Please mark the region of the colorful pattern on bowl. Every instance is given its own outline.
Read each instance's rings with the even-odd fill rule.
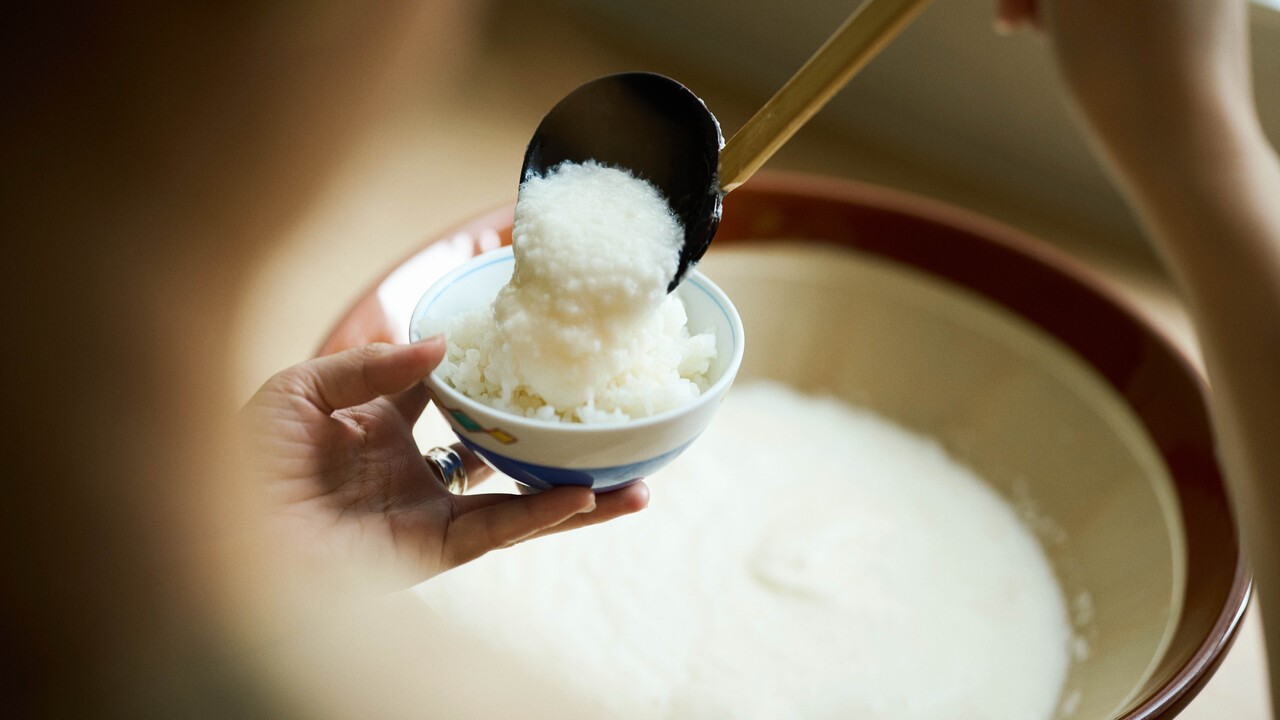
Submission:
[[[518,442],[518,438],[501,428],[486,428],[466,414],[462,409],[449,407],[438,398],[435,394],[431,393],[433,403],[443,412],[450,421],[451,426],[455,426],[468,433],[482,432],[504,444],[512,444]],[[465,444],[466,438],[459,434]]]
[[[588,468],[564,468],[539,465],[520,461],[481,447],[470,441],[463,434],[457,434],[462,443],[496,470],[531,488],[542,490],[564,485],[591,487],[598,492],[605,492],[625,487],[652,474],[669,463],[687,449],[693,441],[661,455],[641,461],[610,467]]]

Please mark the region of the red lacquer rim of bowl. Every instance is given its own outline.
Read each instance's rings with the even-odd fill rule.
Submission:
[[[1199,692],[1231,646],[1249,600],[1251,586],[1216,458],[1206,402],[1208,389],[1198,371],[1171,340],[1119,296],[1101,275],[1052,246],[994,220],[935,201],[897,191],[849,181],[787,173],[763,173],[725,197],[724,215],[712,249],[768,238],[835,245],[895,261],[977,292],[1052,334],[1094,367],[1129,404],[1146,428],[1175,480],[1187,536],[1187,587],[1183,612],[1168,649],[1143,691],[1121,718],[1128,720],[1172,718]],[[386,275],[368,290],[331,332],[319,351],[323,354],[365,342],[394,340],[376,294]],[[454,228],[431,242],[472,243],[472,254],[482,251],[480,237],[497,233],[503,245],[509,243],[513,208],[507,205]]]

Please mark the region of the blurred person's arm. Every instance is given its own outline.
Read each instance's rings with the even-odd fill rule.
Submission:
[[[1280,163],[1262,131],[1252,98],[1246,2],[1239,0],[1001,0],[1000,21],[1011,28],[1030,21],[1048,32],[1063,76],[1103,158],[1150,234],[1189,306],[1211,381],[1211,403],[1220,451],[1256,581],[1270,659],[1272,698],[1280,702]]]
[[[238,455],[233,353],[242,296],[260,260],[325,187],[332,171],[394,95],[447,78],[455,43],[465,42],[471,0],[420,2],[142,2],[127,3],[34,3],[0,28],[5,110],[0,116],[0,190],[5,279],[0,284],[0,314],[6,334],[3,447],[5,492],[0,595],[0,643],[6,659],[6,711],[18,717],[118,718],[433,717],[562,717],[571,698],[545,702],[554,693],[459,631],[438,627],[411,596],[370,597],[366,589],[387,580],[369,568],[335,559],[332,574],[299,572],[307,557],[288,543],[263,542],[273,525],[252,470]]]

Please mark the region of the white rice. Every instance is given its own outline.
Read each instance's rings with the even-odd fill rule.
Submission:
[[[663,197],[651,184],[624,171],[592,163],[558,165],[544,177],[529,178],[521,187],[513,232],[515,268],[511,283],[501,290],[493,305],[449,318],[444,325],[449,350],[439,372],[462,394],[505,411],[541,420],[592,423],[630,420],[676,408],[697,398],[709,385],[707,374],[717,353],[712,333],[690,334],[684,305],[675,294],[666,294],[683,240],[683,230]]]

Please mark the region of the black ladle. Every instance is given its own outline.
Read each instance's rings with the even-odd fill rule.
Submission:
[[[723,141],[718,122],[702,101],[682,84],[662,75],[640,72],[610,75],[585,83],[560,101],[542,120],[527,148],[520,181],[533,175],[540,176],[564,161],[579,163],[591,160],[613,167],[624,168],[659,188],[684,227],[685,237],[676,273],[667,291],[674,290],[690,266],[703,257],[720,221],[722,196],[718,175],[718,160]]]
[[[685,227],[685,238],[677,270],[667,291],[675,290],[688,270],[704,255],[720,222],[723,196],[746,180],[927,5],[929,0],[867,0],[766,104],[725,144],[717,120],[699,98],[678,82],[658,74],[638,72],[606,76],[584,84],[560,101],[541,122],[527,148],[520,181],[545,172],[565,161],[580,163],[590,160],[625,169],[657,186]]]

